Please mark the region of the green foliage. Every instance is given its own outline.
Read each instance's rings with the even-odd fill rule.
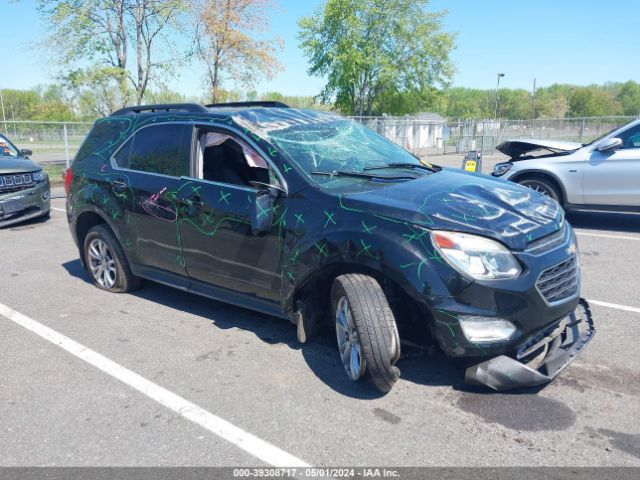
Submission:
[[[640,115],[640,85],[637,83],[632,81],[628,81],[621,86],[620,91],[616,97],[616,99],[621,106],[623,115]]]
[[[593,86],[587,87],[577,87],[573,89],[569,98],[570,102],[569,110],[567,114],[570,117],[590,117],[595,116],[618,115],[623,112],[620,105],[613,96],[602,88]]]
[[[489,118],[493,116],[495,104],[495,91],[482,90],[458,87],[452,88],[444,92],[445,102],[446,107],[445,116],[457,119],[484,118]]]
[[[454,45],[454,35],[441,31],[444,12],[426,12],[427,0],[328,0],[312,16],[300,18],[300,44],[310,61],[309,75],[326,76],[327,82],[319,98],[325,103],[333,100],[337,108],[345,114],[370,115],[386,108],[385,99],[395,109],[402,110],[408,107],[403,106],[402,94],[408,93],[423,92],[431,87],[448,85],[454,69],[448,56]]]
[[[49,34],[42,46],[50,51],[59,65],[64,68],[84,66],[71,73],[84,76],[83,82],[94,81],[99,91],[103,91],[107,83],[114,83],[119,90],[118,99],[121,106],[126,105],[133,96],[139,104],[143,100],[150,79],[158,77],[168,69],[170,62],[159,55],[156,46],[160,39],[164,40],[163,51],[168,51],[171,43],[164,33],[171,28],[178,28],[186,7],[185,0],[38,0],[37,8],[49,27]],[[115,95],[110,93],[108,98],[94,102],[110,104]],[[136,61],[134,67],[131,60]],[[172,63],[176,61],[175,54]]]
[[[280,101],[294,108],[315,109],[325,109],[328,108],[324,105],[317,103],[315,98],[312,96],[295,96],[287,95],[277,92],[267,92],[259,96],[259,99],[265,101]]]

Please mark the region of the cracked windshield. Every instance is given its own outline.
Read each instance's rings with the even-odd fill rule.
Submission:
[[[276,148],[293,161],[316,183],[324,188],[333,189],[353,187],[354,182],[377,182],[381,184],[410,180],[431,172],[432,166],[422,162],[410,153],[366,127],[351,120],[330,117],[327,121],[315,123],[300,123],[277,129],[265,128],[267,138]]]

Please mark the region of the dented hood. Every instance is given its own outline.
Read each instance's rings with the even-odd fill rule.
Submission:
[[[491,237],[516,250],[522,250],[532,241],[554,232],[560,227],[564,219],[563,211],[556,202],[532,190],[512,183],[478,174],[469,174],[455,169],[444,169],[440,172],[425,176],[418,179],[377,190],[343,196],[345,207],[358,209],[371,214],[429,228],[458,231]]]
[[[496,149],[514,159],[531,152],[540,150],[544,153],[549,154],[559,154],[574,151],[582,147],[581,143],[552,140],[520,139],[514,139],[512,140],[507,140],[499,144]]]

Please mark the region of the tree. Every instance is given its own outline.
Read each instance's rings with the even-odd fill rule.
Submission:
[[[232,78],[236,83],[249,89],[253,87],[259,77],[272,78],[282,67],[275,57],[277,49],[281,48],[280,38],[266,39],[256,39],[254,35],[266,32],[268,25],[268,13],[275,6],[271,0],[194,0],[192,7],[196,23],[195,50],[198,58],[205,64],[211,102],[220,102],[223,96],[222,85],[224,80]]]
[[[571,86],[555,84],[549,87],[543,88],[539,88],[536,93],[536,116],[540,118],[564,118],[568,111]]]
[[[573,88],[570,97],[570,107],[568,112],[568,116],[573,117],[590,117],[599,116],[616,115],[620,113],[621,108],[612,95],[603,89],[596,86],[591,86],[587,87],[579,87]]]
[[[616,99],[622,108],[624,115],[640,115],[640,85],[633,81],[628,81],[623,84],[616,98]]]
[[[335,99],[335,105],[344,113],[359,115],[372,115],[376,101],[383,93],[396,92],[419,92],[438,85],[446,87],[454,71],[449,56],[454,44],[454,34],[441,32],[442,18],[446,12],[428,12],[424,10],[429,0],[329,0],[311,16],[300,19],[299,44],[310,60],[309,74],[327,77],[327,83],[320,95],[323,103]]]
[[[165,64],[155,59],[156,55],[153,47],[162,36],[163,31],[177,22],[184,4],[184,0],[39,0],[39,11],[50,25],[52,33],[47,40],[47,44],[57,51],[62,64],[66,66],[82,61],[88,63],[89,76],[117,84],[121,105],[127,104],[133,91],[137,103],[142,103],[147,87],[155,72]],[[131,44],[135,47],[134,57],[136,61],[136,69],[131,69],[128,63]]]
[[[259,96],[260,100],[269,101],[280,101],[294,108],[309,109],[323,109],[323,106],[318,104],[313,96],[298,96],[286,95],[279,92],[267,92]]]
[[[495,103],[495,91],[473,89],[459,87],[446,90],[446,116],[450,118],[459,119],[480,119],[493,117]]]
[[[520,119],[532,118],[532,93],[523,89],[504,89],[500,92],[499,105],[499,118]]]

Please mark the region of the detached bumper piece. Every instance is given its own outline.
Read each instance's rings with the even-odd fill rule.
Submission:
[[[595,330],[589,306],[585,299],[580,299],[579,305],[574,311],[552,326],[527,341],[516,349],[515,358],[504,355],[499,356],[468,368],[465,375],[465,380],[468,384],[487,386],[498,391],[522,387],[530,387],[548,383],[576,358],[595,334]]]

